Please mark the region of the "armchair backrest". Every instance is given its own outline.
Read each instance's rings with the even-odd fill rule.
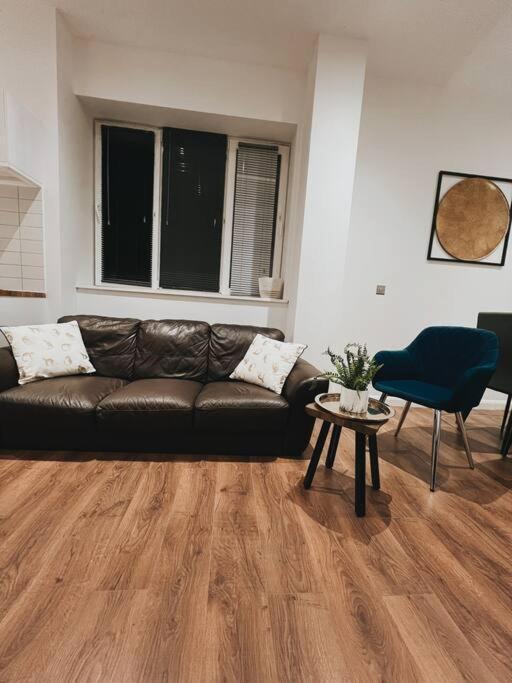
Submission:
[[[499,355],[499,344],[497,336],[492,331],[465,327],[435,326],[424,329],[407,348],[414,360],[419,379],[431,383],[452,388],[464,373],[471,368],[490,365],[496,367]]]

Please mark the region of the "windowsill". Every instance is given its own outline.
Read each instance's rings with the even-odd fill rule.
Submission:
[[[119,295],[136,296],[173,299],[180,298],[190,298],[202,300],[206,299],[210,300],[227,301],[234,303],[246,303],[260,305],[287,305],[289,300],[283,299],[264,298],[258,297],[227,295],[214,292],[199,292],[182,290],[154,289],[143,287],[135,287],[108,285],[76,285],[76,291],[87,293],[102,293]]]

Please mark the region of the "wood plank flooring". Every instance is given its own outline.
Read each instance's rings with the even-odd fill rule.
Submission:
[[[284,459],[167,458],[158,456],[0,452],[0,682],[86,682],[344,681],[512,681],[512,459],[502,460],[498,452],[500,414],[490,411],[473,412],[467,424],[477,470],[468,470],[460,438],[450,417],[444,420],[437,493],[429,492],[431,412],[412,408],[398,440],[392,435],[398,415],[380,433],[381,491],[367,490],[367,517],[356,519],[353,509],[353,433],[343,433],[333,471],[325,470],[322,460],[311,490],[301,487],[307,461]]]

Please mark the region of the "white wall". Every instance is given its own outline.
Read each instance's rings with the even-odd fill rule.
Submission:
[[[59,165],[61,242],[62,278],[62,311],[68,313],[76,310],[76,283],[88,278],[93,267],[93,163],[93,121],[73,91],[73,75],[76,64],[73,38],[62,16],[57,13],[57,80],[59,135]]]
[[[76,284],[91,285],[94,279],[93,266],[94,259],[91,174],[93,165],[91,121],[71,91],[82,97],[167,108],[174,111],[181,110],[285,124],[302,124],[302,114],[305,74],[293,70],[215,60],[85,41],[80,39],[73,39],[73,56],[69,59],[70,39],[64,26],[59,24],[59,62],[64,59],[67,63],[59,66],[59,115],[63,123],[60,138],[61,148],[60,159],[61,167],[63,242],[64,255],[75,256],[66,262],[66,285],[72,278]],[[65,300],[79,312],[161,318],[194,318],[212,322],[228,322],[278,327],[287,331],[288,313],[285,305],[224,302],[206,299],[114,295],[80,290],[75,299],[67,295]],[[286,240],[283,258],[283,275],[286,282],[295,280],[297,261],[292,254],[296,248],[295,229],[302,216],[294,208],[300,200],[300,186],[292,184],[288,196]],[[286,296],[295,297],[295,288],[286,287]],[[301,135],[293,153],[302,149]]]
[[[78,312],[131,317],[146,319],[182,319],[201,320],[211,324],[219,322],[274,327],[284,330],[286,321],[286,306],[279,304],[264,305],[257,303],[207,300],[190,297],[171,298],[147,295],[130,295],[106,294],[101,292],[85,293],[78,291],[76,307]]]
[[[297,122],[300,116],[305,75],[295,70],[248,64],[178,54],[166,51],[148,50],[81,40],[76,40],[75,47],[76,51],[74,83],[76,93],[80,95],[180,109],[274,121]]]
[[[49,5],[33,0],[3,0],[0,27],[0,84],[36,115],[45,129],[45,206],[48,300],[0,298],[0,322],[12,324],[52,320],[65,311],[156,317],[187,318],[277,326],[310,345],[309,356],[318,362],[320,353],[328,344],[340,348],[350,340],[367,341],[371,350],[404,347],[426,324],[474,324],[480,310],[512,310],[512,253],[504,268],[428,262],[426,256],[438,170],[442,169],[511,177],[512,155],[509,108],[439,88],[366,78],[359,131],[359,115],[364,77],[364,54],[358,41],[338,42],[322,37],[308,87],[306,74],[294,71],[112,46],[72,39],[64,24]],[[75,283],[92,284],[93,268],[92,163],[92,122],[74,95],[75,91],[87,96],[223,115],[297,124],[284,261],[289,307],[181,298],[171,299],[75,292]],[[377,283],[388,286],[385,297],[374,295]]]
[[[314,100],[317,55],[315,49],[308,71],[302,106],[301,120],[291,150],[290,162],[289,193],[296,200],[288,203],[287,218],[288,232],[285,232],[285,249],[283,257],[283,268],[287,276],[285,282],[284,294],[289,300],[287,315],[286,330],[287,338],[293,339],[294,333],[301,252],[301,247],[303,235],[305,202],[308,172],[312,117]]]
[[[307,357],[317,364],[322,361],[322,354],[332,339],[337,339],[341,333],[342,321],[332,308],[333,302],[340,301],[343,295],[343,278],[349,229],[353,187],[366,62],[365,45],[359,41],[340,41],[327,36],[320,36],[317,48],[304,214],[293,338],[308,343]]]
[[[510,250],[504,267],[432,262],[426,261],[438,171],[449,170],[512,178],[512,144],[509,109],[461,93],[370,78],[366,83],[360,135],[349,244],[342,299],[330,302],[331,311],[343,322],[339,338],[327,340],[340,349],[348,341],[367,341],[371,350],[404,347],[424,326],[440,324],[475,326],[479,311],[512,311],[512,254]],[[374,291],[378,283],[387,287],[385,296],[377,296]]]
[[[46,265],[47,275],[47,299],[0,298],[0,322],[4,324],[20,324],[32,322],[44,322],[56,316],[60,308],[61,285],[60,280],[60,249],[58,171],[56,56],[56,42],[55,9],[48,4],[33,0],[3,0],[0,15],[0,86],[10,92],[18,102],[32,112],[44,128],[44,143],[43,153],[45,157],[43,180],[44,189]]]

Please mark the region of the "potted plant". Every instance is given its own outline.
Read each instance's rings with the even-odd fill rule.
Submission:
[[[374,358],[369,356],[366,345],[351,343],[344,348],[344,356],[336,354],[328,348],[326,352],[336,370],[324,372],[322,376],[341,386],[340,395],[340,410],[357,414],[365,413],[368,407],[369,393],[368,388],[375,375],[382,366],[377,364]]]

